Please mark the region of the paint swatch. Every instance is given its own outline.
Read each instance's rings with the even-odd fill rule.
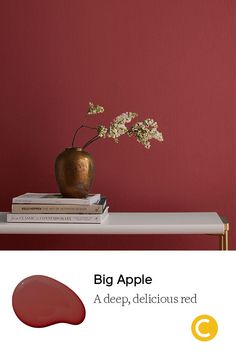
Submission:
[[[54,279],[46,276],[38,275],[34,275],[22,280],[16,287],[13,293],[12,301],[13,308],[18,318],[24,323],[32,327],[44,327],[59,323],[66,323],[75,325],[83,322],[85,315],[85,307],[80,299],[70,288]]]

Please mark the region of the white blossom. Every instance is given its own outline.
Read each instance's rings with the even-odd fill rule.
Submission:
[[[145,148],[149,149],[151,146],[150,141],[151,139],[155,139],[159,141],[163,141],[163,137],[162,133],[157,130],[157,124],[153,119],[147,118],[149,119],[146,119],[142,122],[138,122],[133,126],[131,127],[129,132],[128,135],[130,136],[134,135],[139,143],[143,144]]]
[[[90,115],[95,115],[97,114],[102,113],[104,112],[104,108],[102,106],[96,105],[91,102],[89,102],[89,106],[87,114]]]
[[[118,138],[123,135],[127,133],[128,133],[129,129],[126,126],[126,124],[131,122],[131,120],[135,118],[137,115],[137,113],[129,112],[125,112],[115,118],[110,125],[107,132],[107,137],[112,138],[114,139],[117,144],[119,142]]]
[[[106,138],[107,133],[107,129],[108,130],[105,126],[101,125],[97,127],[97,132],[99,137],[104,138]]]
[[[118,116],[114,119],[114,122],[124,124],[131,122],[131,120],[138,116],[137,113],[131,112],[125,112]]]

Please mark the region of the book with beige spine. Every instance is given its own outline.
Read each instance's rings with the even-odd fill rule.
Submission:
[[[13,203],[11,209],[12,213],[23,213],[34,214],[38,213],[45,214],[102,214],[106,206],[107,202],[105,197],[101,197],[99,202],[89,205],[71,204],[67,204],[61,205],[63,204],[29,204]]]

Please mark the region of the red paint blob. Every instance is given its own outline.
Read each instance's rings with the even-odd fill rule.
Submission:
[[[79,297],[68,287],[54,279],[46,276],[38,275],[34,275],[23,280],[17,285],[13,293],[12,302],[13,308],[18,318],[24,323],[32,327],[44,327],[59,323],[78,324],[82,323],[85,317],[85,308]]]

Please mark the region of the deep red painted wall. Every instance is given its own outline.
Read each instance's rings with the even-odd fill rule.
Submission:
[[[236,115],[235,92],[236,41],[235,24],[235,0],[149,0],[145,1],[77,0],[44,0],[40,1],[24,0],[0,0],[0,106],[1,128],[0,132],[1,186],[0,209],[8,210],[13,196],[29,191],[56,191],[53,168],[55,156],[70,144],[74,129],[81,124],[89,100],[104,105],[107,114],[94,119],[94,124],[101,122],[107,124],[118,114],[125,111],[138,111],[141,118],[151,116],[157,119],[165,138],[164,144],[155,143],[149,151],[133,140],[125,138],[117,145],[111,141],[101,140],[87,149],[95,158],[97,168],[96,179],[93,190],[109,196],[110,211],[215,211],[226,216],[231,222],[231,247],[236,248],[235,221],[236,216],[235,119]],[[155,248],[217,248],[217,241],[211,238],[161,237],[158,241],[149,238],[149,246]],[[113,247],[108,239],[102,237],[98,245],[94,239],[81,241],[81,248],[90,242],[97,247]],[[145,237],[138,237],[134,247],[148,248]],[[123,241],[116,238],[116,248]]]

